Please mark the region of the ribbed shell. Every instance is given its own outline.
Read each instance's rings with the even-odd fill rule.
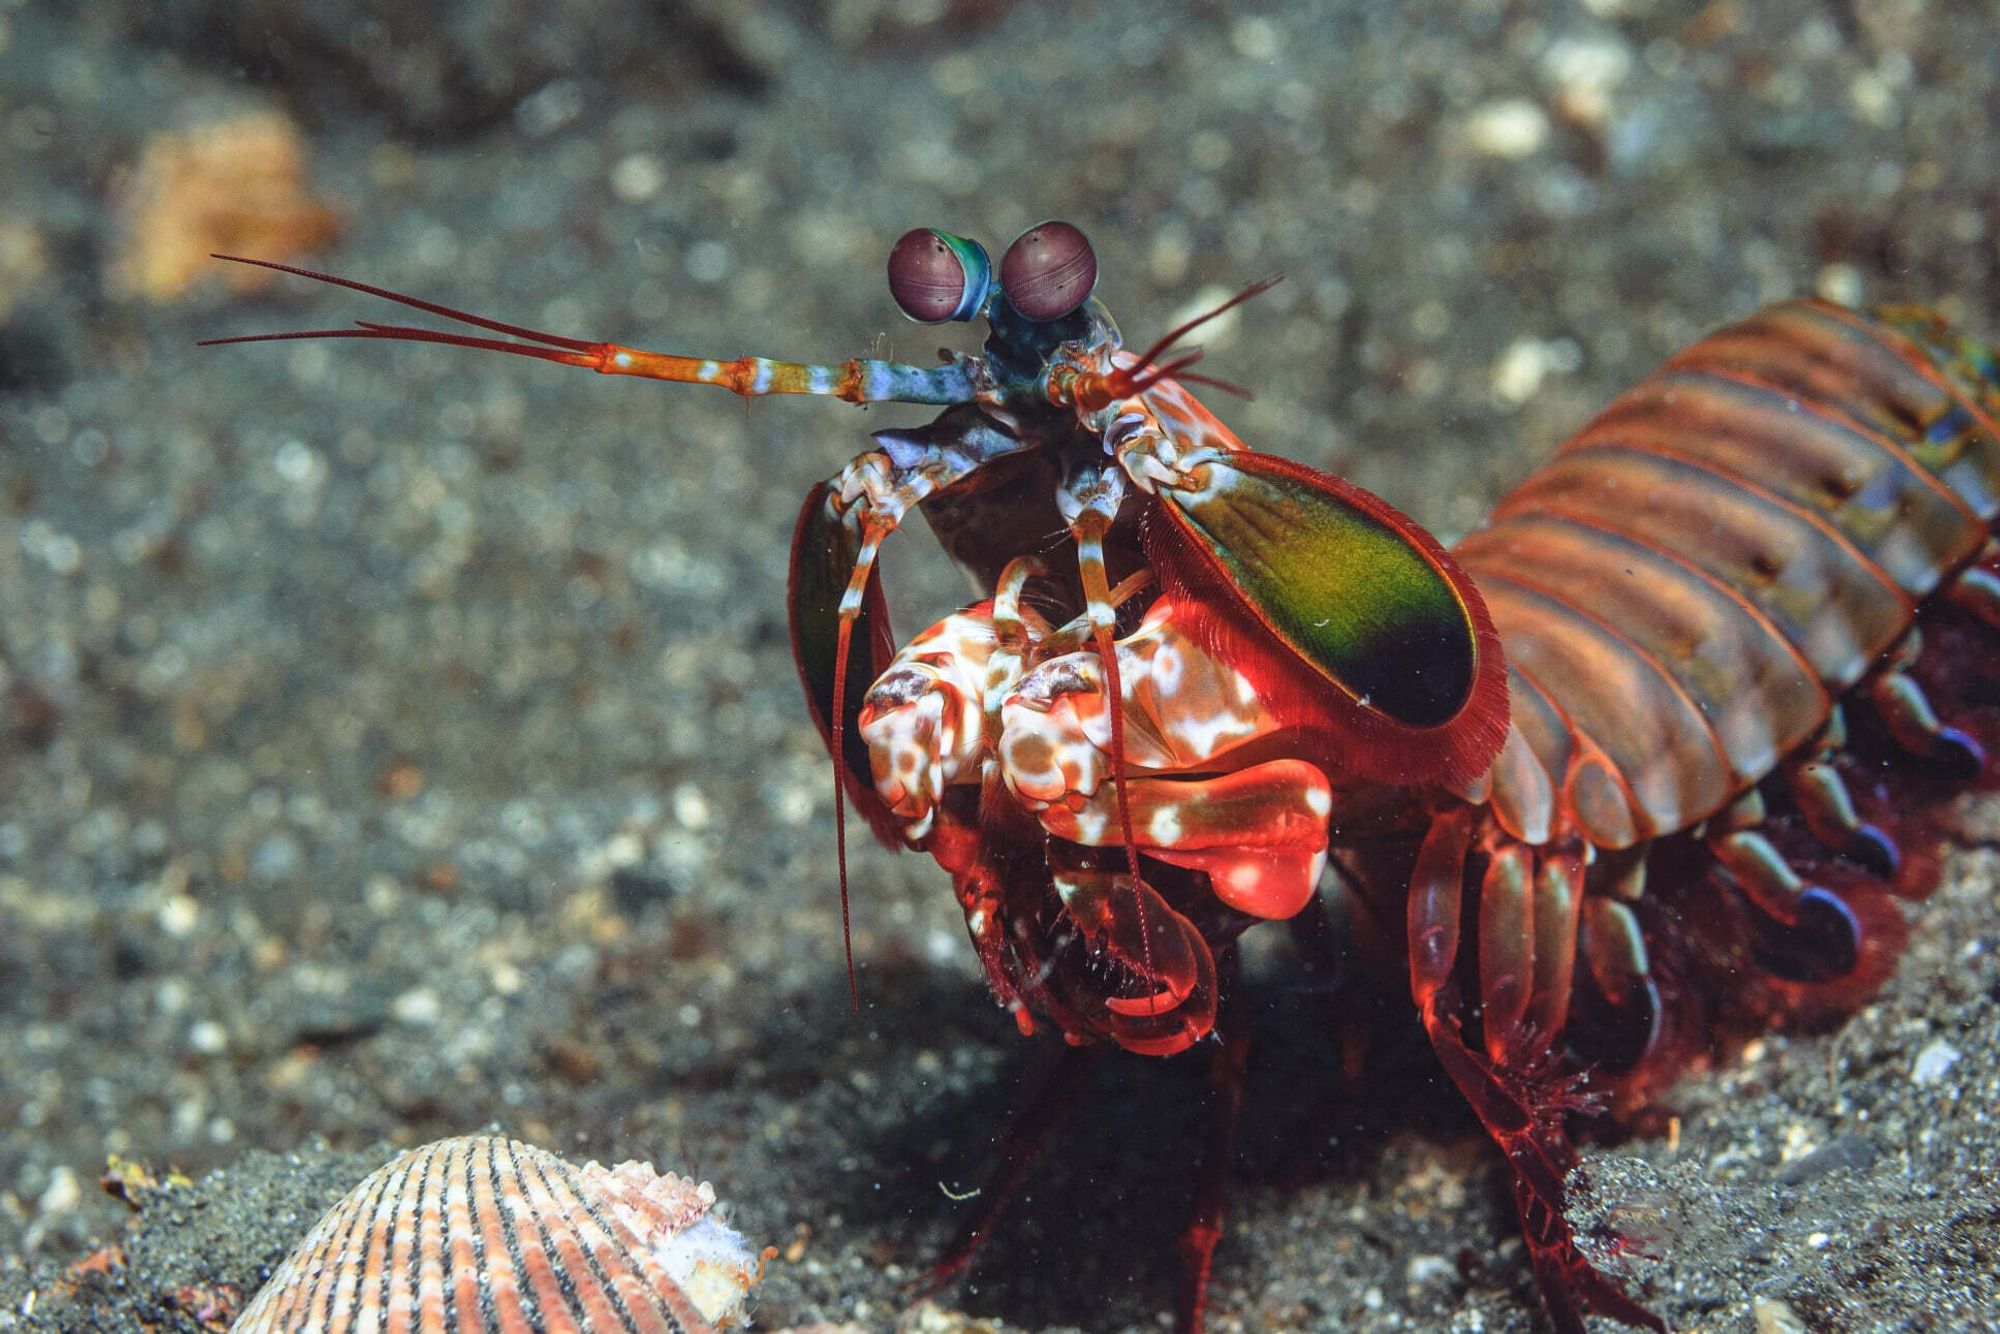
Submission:
[[[526,1144],[491,1136],[442,1140],[411,1151],[366,1178],[320,1220],[232,1326],[234,1334],[310,1331],[314,1334],[610,1334],[712,1334],[713,1323],[739,1316],[754,1262],[738,1237],[707,1216],[714,1191],[675,1175],[658,1176],[644,1163],[578,1166]],[[667,1252],[695,1238],[693,1263]]]
[[[1824,725],[1834,696],[1856,682],[1911,626],[1917,603],[1984,547],[2000,504],[2000,386],[1983,356],[1968,362],[1941,323],[1910,311],[1872,317],[1814,300],[1783,303],[1696,342],[1609,406],[1498,506],[1491,522],[1454,551],[1486,597],[1509,660],[1513,726],[1490,781],[1493,811],[1512,835],[1540,844],[1566,810],[1590,842],[1612,849],[1689,826],[1733,800]]]

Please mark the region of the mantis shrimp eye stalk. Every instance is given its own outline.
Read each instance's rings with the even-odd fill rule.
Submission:
[[[1052,219],[1027,230],[1009,246],[1001,262],[1001,284],[1009,302],[1022,316],[1035,321],[1055,321],[1075,311],[1088,299],[1097,284],[1098,268],[1094,250],[1085,235],[1072,224]]]
[[[980,243],[927,227],[906,232],[892,248],[887,265],[888,282],[894,303],[911,321],[929,324],[975,319],[985,308],[992,289],[992,264]]]

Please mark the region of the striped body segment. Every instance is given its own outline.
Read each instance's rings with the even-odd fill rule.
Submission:
[[[1557,1329],[1582,1334],[1586,1308],[1640,1328],[1666,1327],[1581,1252],[1564,1213],[1575,1155],[1564,1123],[1571,1111],[1642,1106],[1730,1037],[1790,1018],[1843,1014],[1866,1000],[1892,969],[1906,930],[1895,898],[1923,895],[1935,880],[1927,806],[1959,783],[1995,781],[1994,641],[2000,638],[2000,554],[1991,531],[2000,502],[2000,378],[1991,353],[1920,310],[1858,313],[1808,299],[1777,305],[1688,346],[1585,426],[1453,550],[1484,596],[1508,659],[1510,719],[1506,742],[1485,776],[1431,793],[1405,905],[1411,988],[1433,1050],[1515,1169],[1516,1208]],[[1850,739],[1848,705],[1873,732]]]
[[[1513,728],[1490,785],[1493,811],[1512,837],[1545,844],[1569,816],[1592,845],[1612,850],[1685,828],[1718,812],[1824,727],[1832,704],[1909,631],[1918,603],[1981,553],[2000,505],[2000,384],[1953,376],[1913,334],[1942,350],[1942,329],[1916,315],[1881,320],[1811,300],[1777,306],[1694,344],[1615,402],[1497,507],[1490,524],[1454,550],[1486,596],[1509,659]]]

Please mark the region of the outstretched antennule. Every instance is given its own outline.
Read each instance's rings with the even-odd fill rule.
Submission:
[[[580,354],[588,354],[613,345],[575,339],[502,322],[348,278],[278,262],[212,252],[211,258],[269,269],[360,292],[454,321]],[[197,345],[205,346],[324,337],[350,337],[436,341],[548,357],[549,352],[497,340],[477,339],[470,336],[356,320],[358,328],[255,334],[200,340]],[[572,358],[550,358],[578,365],[595,365],[587,355]]]
[[[1194,330],[1278,284],[1284,275],[1274,274],[1250,284],[1224,302],[1170,330],[1138,357],[1136,367],[1117,366],[1103,374],[1070,366],[1055,367],[1046,385],[1050,401],[1095,411],[1168,380],[1204,384],[1245,399],[1252,397],[1248,390],[1224,380],[1190,372],[1186,369],[1201,359],[1203,352],[1200,347],[1190,348],[1163,365],[1158,361]]]
[[[1283,273],[1274,273],[1248,285],[1237,293],[1208,311],[1194,317],[1166,333],[1140,356],[1141,363],[1150,366],[1194,330],[1214,320],[1232,309],[1269,290],[1283,280]]]
[[[814,365],[749,356],[720,360],[652,352],[615,343],[575,339],[492,319],[352,279],[267,260],[216,253],[213,258],[270,269],[370,295],[450,320],[508,336],[497,338],[358,320],[355,327],[252,334],[201,340],[202,346],[326,338],[342,338],[446,344],[535,358],[609,374],[683,383],[713,384],[746,397],[787,394],[835,397],[852,403],[901,402],[944,406],[977,401],[981,391],[971,364],[962,359],[931,368],[871,359],[851,359],[838,365]]]

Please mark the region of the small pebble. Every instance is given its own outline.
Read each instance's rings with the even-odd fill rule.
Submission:
[[[1757,1334],[1807,1334],[1807,1327],[1796,1313],[1783,1301],[1761,1297],[1753,1300],[1752,1307]]]
[[[728,247],[719,240],[703,240],[689,246],[684,261],[684,267],[688,277],[697,283],[708,284],[719,282],[729,274],[731,267],[731,257]]]
[[[1494,393],[1505,402],[1512,404],[1524,403],[1538,391],[1550,368],[1546,345],[1542,340],[1525,336],[1512,342],[1497,361],[1491,375],[1491,383]]]
[[[674,820],[684,829],[697,830],[704,828],[710,823],[712,812],[706,797],[700,788],[692,783],[683,783],[674,790],[672,801]]]
[[[1421,1287],[1451,1278],[1456,1272],[1456,1267],[1448,1258],[1437,1254],[1421,1254],[1411,1258],[1406,1267],[1406,1279],[1411,1287]]]
[[[1254,61],[1271,61],[1277,56],[1280,46],[1280,38],[1276,26],[1267,19],[1244,17],[1235,21],[1230,31],[1230,42],[1239,55]]]
[[[406,991],[398,996],[392,1004],[392,1012],[397,1021],[416,1026],[431,1026],[436,1024],[442,1016],[443,1007],[437,994],[429,988],[420,986]]]
[[[160,906],[157,919],[161,930],[171,937],[186,937],[198,923],[200,909],[196,899],[186,895],[176,895],[169,898]]]
[[[1518,160],[1531,156],[1545,145],[1550,132],[1549,118],[1539,105],[1524,98],[1513,98],[1488,103],[1475,111],[1467,123],[1467,138],[1473,149],[1483,155],[1508,160]]]
[[[51,1174],[49,1183],[37,1201],[39,1210],[45,1214],[66,1213],[77,1208],[83,1197],[81,1184],[75,1172],[66,1166],[57,1166]]]
[[[643,202],[657,196],[666,182],[666,170],[658,159],[646,153],[632,153],[621,158],[611,167],[610,182],[612,192],[621,200],[632,203]]]
[[[1565,113],[1586,124],[1601,125],[1609,115],[1609,92],[1629,74],[1632,63],[1631,50],[1622,42],[1612,38],[1580,37],[1555,41],[1543,59],[1543,69],[1557,86]]]
[[[1849,306],[1859,306],[1865,298],[1865,286],[1861,273],[1853,265],[1845,263],[1832,263],[1821,268],[1815,278],[1815,293],[1825,299]]]
[[[1237,293],[1235,289],[1213,284],[1199,289],[1191,299],[1167,317],[1164,323],[1171,328],[1211,312]],[[1199,338],[1200,344],[1209,351],[1228,347],[1240,324],[1240,307],[1227,311],[1201,327]]]
[[[1925,1085],[1939,1081],[1961,1058],[1961,1051],[1940,1038],[1929,1043],[1918,1055],[1913,1065],[1910,1077],[1912,1084]]]
[[[1790,1186],[1798,1185],[1835,1170],[1864,1170],[1875,1163],[1877,1152],[1874,1143],[1864,1135],[1844,1132],[1823,1144],[1803,1153],[1789,1161],[1778,1175],[1779,1184]]]

